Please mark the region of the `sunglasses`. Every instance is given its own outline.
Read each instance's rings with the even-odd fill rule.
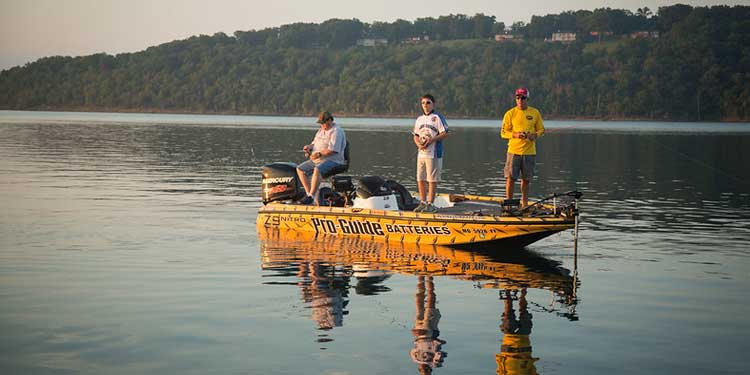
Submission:
[[[516,99],[525,100],[529,99],[525,96],[516,96]]]
[[[432,104],[432,102],[430,101],[424,101],[420,103],[424,105],[425,104]]]

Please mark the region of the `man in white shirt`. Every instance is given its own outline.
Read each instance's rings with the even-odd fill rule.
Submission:
[[[302,149],[310,156],[308,160],[297,166],[297,173],[308,195],[299,202],[307,205],[312,203],[319,205],[318,191],[323,174],[324,175],[331,170],[345,163],[344,156],[344,152],[346,145],[346,137],[343,129],[338,126],[334,123],[334,119],[330,112],[324,111],[319,114],[317,122],[321,127],[317,132],[311,144],[305,145]]]

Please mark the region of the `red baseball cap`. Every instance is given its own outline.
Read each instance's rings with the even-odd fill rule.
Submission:
[[[527,88],[525,88],[521,87],[523,88],[519,88],[515,91],[515,95],[518,96],[522,96],[529,97],[529,92]]]

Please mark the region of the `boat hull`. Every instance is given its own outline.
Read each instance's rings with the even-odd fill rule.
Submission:
[[[575,223],[573,218],[562,215],[552,215],[537,217],[503,216],[475,216],[467,214],[443,213],[418,213],[407,211],[393,211],[362,209],[347,207],[331,207],[296,205],[273,202],[260,208],[257,220],[258,227],[275,228],[329,235],[361,238],[371,240],[393,242],[452,246],[459,247],[481,243],[515,246],[525,246],[558,232],[573,228]]]

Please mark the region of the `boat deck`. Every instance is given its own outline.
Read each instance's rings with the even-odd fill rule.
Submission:
[[[519,207],[504,207],[496,202],[466,201],[453,202],[453,206],[449,207],[441,207],[434,213],[441,214],[475,216],[521,216],[530,217],[551,214],[551,210],[532,207],[521,212]],[[411,211],[417,204],[413,204],[409,209],[402,211]],[[299,204],[290,202],[289,205],[297,205]]]
[[[443,207],[438,209],[437,213],[462,215],[483,216],[509,216],[510,212],[504,209],[500,204],[493,202],[461,201],[463,202],[455,202],[454,207]]]

